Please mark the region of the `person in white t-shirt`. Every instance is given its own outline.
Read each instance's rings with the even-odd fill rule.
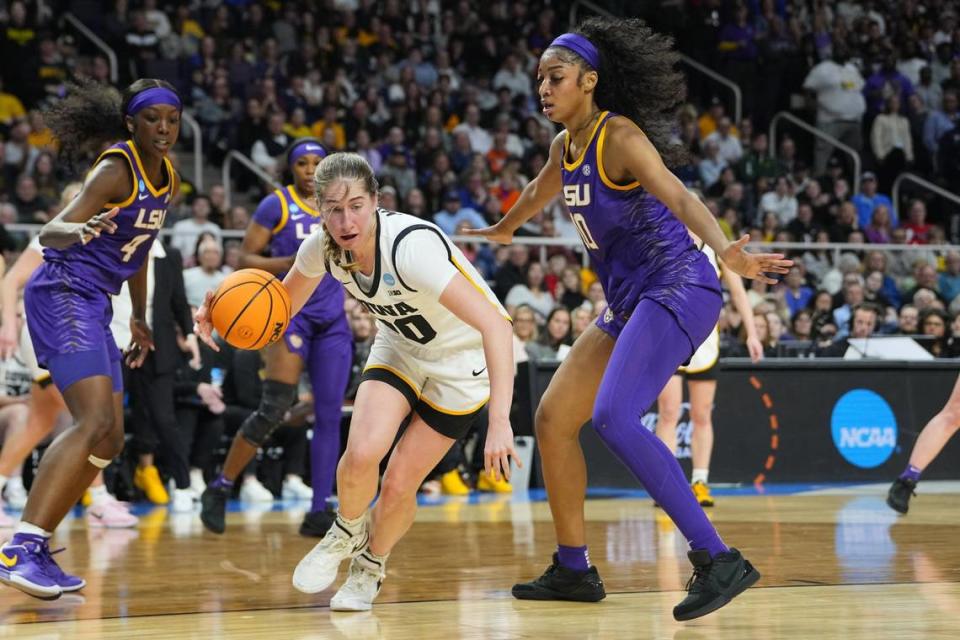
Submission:
[[[192,266],[195,262],[195,252],[198,239],[204,233],[210,233],[219,241],[221,237],[221,228],[208,219],[212,209],[210,199],[205,195],[197,194],[191,204],[191,217],[176,222],[172,228],[173,236],[170,242],[171,246],[180,252],[184,262],[184,266]]]
[[[377,321],[378,329],[356,396],[347,447],[337,470],[339,510],[334,524],[320,543],[301,560],[293,575],[293,586],[304,593],[319,593],[334,581],[341,561],[352,558],[347,581],[330,601],[332,611],[369,611],[383,581],[388,554],[413,523],[418,487],[455,442],[465,434],[488,401],[488,431],[484,451],[485,469],[494,479],[509,478],[511,456],[517,463],[509,417],[514,371],[511,319],[478,272],[436,225],[409,215],[378,208],[377,183],[370,165],[358,154],[335,153],[322,160],[315,173],[317,199],[323,223],[301,244],[294,265],[284,279],[296,315],[324,277],[335,277]],[[389,460],[377,502],[368,517],[369,506],[377,493],[380,462],[390,450],[403,419],[412,418]],[[213,293],[209,293],[206,302],[197,312],[197,332],[214,348],[207,309]]]
[[[197,266],[185,269],[183,273],[186,297],[189,304],[194,307],[198,307],[202,304],[205,292],[211,290],[215,290],[226,277],[221,267],[223,259],[223,249],[218,241],[211,239],[207,239],[201,242],[197,250],[198,262]]]
[[[816,94],[817,110],[817,128],[858,151],[862,148],[862,119],[866,109],[866,102],[862,92],[865,82],[856,66],[849,59],[849,55],[846,45],[840,42],[834,43],[832,59],[823,61],[813,67],[804,81],[803,88]],[[818,137],[815,150],[814,173],[818,175],[824,172],[828,158],[833,150],[832,145]]]

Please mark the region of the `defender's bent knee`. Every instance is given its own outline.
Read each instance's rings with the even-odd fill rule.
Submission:
[[[262,397],[258,409],[245,420],[241,426],[241,434],[251,445],[259,447],[264,443],[280,424],[288,409],[295,403],[297,396],[297,389],[295,385],[271,380],[266,380],[263,385]]]

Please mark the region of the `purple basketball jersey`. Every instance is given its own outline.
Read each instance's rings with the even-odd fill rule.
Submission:
[[[262,200],[253,216],[253,221],[271,231],[270,252],[272,257],[284,257],[296,254],[302,242],[321,224],[320,213],[309,203],[300,198],[293,186],[290,185],[276,191]],[[324,278],[300,313],[316,323],[325,324],[338,320],[344,313],[343,309],[344,297],[343,288],[335,278]],[[285,274],[278,274],[282,279]]]
[[[114,234],[105,233],[85,244],[76,243],[62,250],[44,248],[44,261],[59,264],[74,283],[85,283],[115,295],[119,293],[123,283],[140,269],[159,231],[163,226],[171,194],[174,171],[168,158],[162,159],[167,179],[162,188],[155,188],[145,174],[138,152],[133,142],[129,140],[112,145],[96,161],[112,155],[120,155],[128,161],[132,174],[131,195],[123,202],[104,204],[105,211],[118,206],[119,212],[113,219],[117,226]]]
[[[565,202],[591,258],[591,265],[597,272],[613,312],[618,315],[629,315],[641,298],[650,298],[668,308],[682,323],[693,310],[688,309],[689,286],[701,287],[719,292],[719,282],[708,260],[694,245],[683,223],[662,203],[635,182],[625,185],[614,184],[603,171],[602,158],[607,122],[617,114],[604,112],[595,126],[588,145],[576,160],[569,157],[569,133],[565,143],[561,169]]]

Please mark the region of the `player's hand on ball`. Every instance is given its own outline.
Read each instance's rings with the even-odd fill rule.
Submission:
[[[213,326],[209,315],[209,311],[214,295],[214,291],[208,291],[205,296],[204,301],[194,314],[194,333],[206,344],[215,351],[219,352],[220,348],[212,337]]]
[[[108,211],[95,215],[80,227],[79,232],[81,244],[86,244],[94,238],[100,237],[101,233],[106,233],[113,234],[117,228],[117,224],[112,220],[119,212],[119,208],[115,207]]]
[[[510,458],[513,458],[518,467],[522,468],[522,463],[518,457],[514,445],[514,439],[511,426],[508,418],[496,419],[490,417],[484,451],[484,468],[486,473],[491,475],[495,480],[499,481],[501,477],[507,481],[510,481]]]
[[[759,280],[771,285],[776,285],[779,281],[765,274],[785,274],[789,272],[789,267],[793,265],[793,260],[785,259],[784,254],[770,254],[752,253],[745,251],[745,246],[750,240],[749,235],[744,235],[739,240],[729,243],[719,258],[732,270],[743,277]]]
[[[131,368],[137,368],[141,366],[145,360],[149,352],[155,350],[155,347],[152,336],[152,331],[144,320],[135,318],[131,318],[130,322],[131,334],[131,342],[125,353],[125,358],[127,365]]]

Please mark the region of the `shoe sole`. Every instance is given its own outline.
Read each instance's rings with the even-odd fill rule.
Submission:
[[[700,608],[679,616],[674,613],[674,618],[678,621],[687,621],[701,617],[720,609],[746,590],[758,582],[761,575],[749,562],[745,560],[745,564],[749,567],[749,571],[740,579],[728,594],[725,594],[704,606]]]
[[[218,535],[222,535],[225,531],[225,525],[221,527],[220,526],[216,526],[207,519],[202,512],[200,518],[205,529],[210,532]]]
[[[584,602],[598,602],[604,599],[606,596],[605,592],[601,592],[598,596],[581,597],[541,588],[530,590],[517,590],[517,585],[511,591],[514,598],[520,600],[551,601],[559,600],[563,601]]]
[[[332,612],[359,612],[370,611],[372,608],[372,603],[364,605],[360,604],[355,605],[347,603],[339,603],[335,604],[331,599],[330,608]]]
[[[909,507],[908,506],[902,509],[892,501],[889,495],[886,500],[886,504],[892,509],[897,512],[905,516],[908,512]]]
[[[71,593],[76,592],[81,590],[86,587],[86,582],[82,581],[79,585],[72,587],[61,587],[62,593]]]
[[[42,587],[25,580],[19,575],[4,570],[0,570],[0,583],[9,586],[35,598],[48,601],[56,600],[60,598],[64,590],[59,587]]]

